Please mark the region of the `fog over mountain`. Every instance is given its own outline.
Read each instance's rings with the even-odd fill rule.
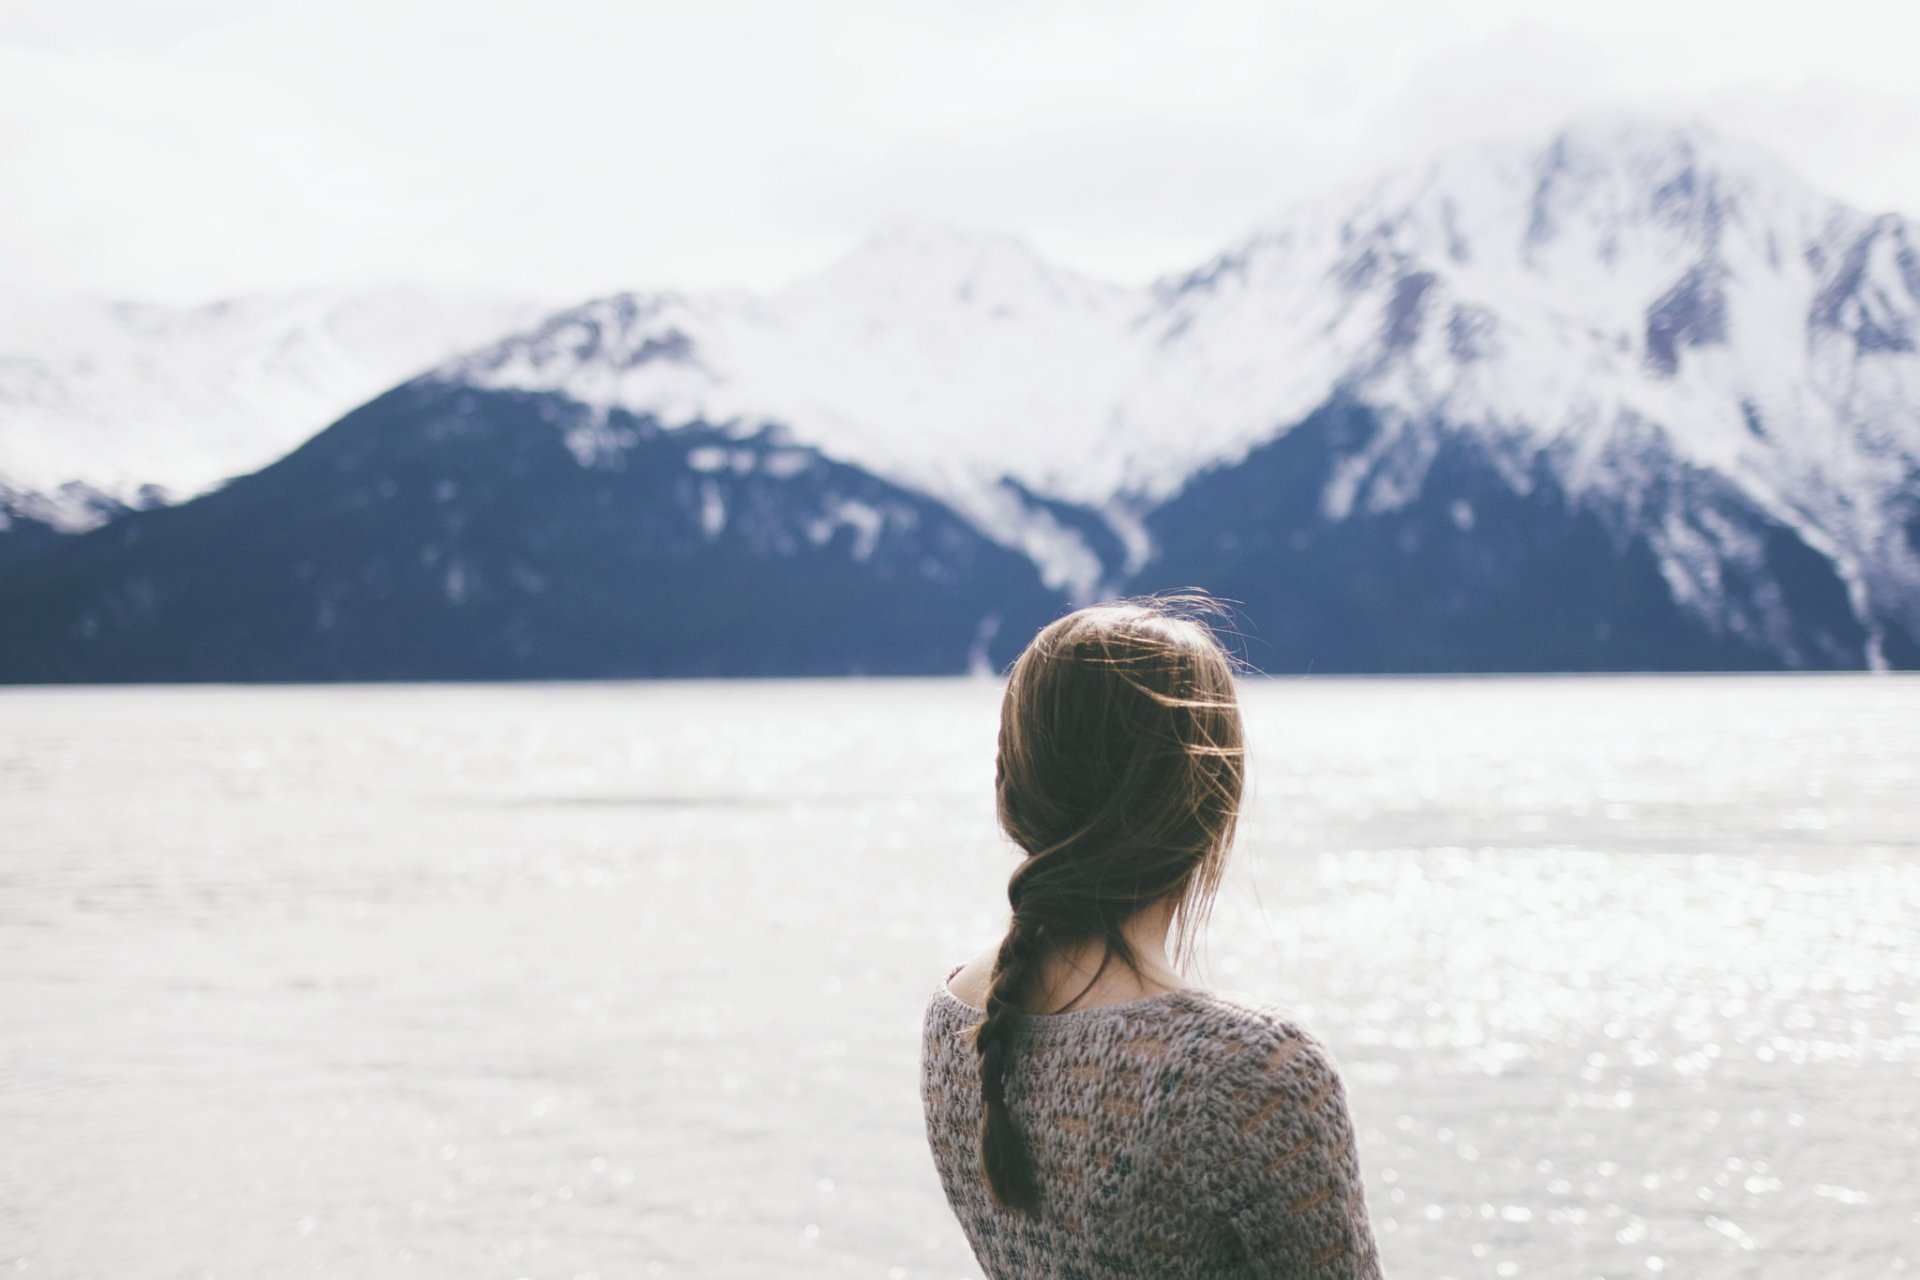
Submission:
[[[1238,599],[1251,661],[1272,671],[1809,668],[1920,665],[1920,225],[1844,207],[1751,146],[1696,130],[1609,119],[1564,129],[1532,146],[1469,146],[1288,210],[1190,273],[1133,291],[1052,266],[1016,239],[895,226],[820,276],[771,294],[632,293],[599,299],[495,336],[351,414],[282,461],[185,507],[129,514],[87,537],[52,540],[0,573],[0,672],[13,679],[574,675],[956,669],[997,663],[1058,608],[1111,592],[1200,585]],[[12,477],[34,433],[11,429],[0,472]]]
[[[33,519],[69,532],[92,528],[122,509],[180,501],[278,458],[348,410],[404,379],[472,345],[538,318],[544,308],[529,298],[392,283],[379,287],[294,290],[189,307],[76,298],[13,297],[0,313],[0,521]]]

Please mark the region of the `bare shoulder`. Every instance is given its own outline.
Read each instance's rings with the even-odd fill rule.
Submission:
[[[995,959],[995,951],[987,951],[970,958],[946,982],[947,989],[964,1002],[977,1008],[984,1008],[990,987]]]

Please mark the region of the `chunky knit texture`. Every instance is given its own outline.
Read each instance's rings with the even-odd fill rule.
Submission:
[[[1365,1204],[1351,1121],[1342,1081],[1326,1049],[1274,1006],[1226,993],[1184,989],[1129,1002],[1047,1015],[1017,1014],[1005,1095],[1041,1184],[1041,1210],[1036,1220],[997,1205],[981,1170],[979,1142],[983,1111],[973,1029],[985,1016],[947,988],[956,966],[931,995],[924,1023],[921,1090],[931,1151],[949,1202],[989,1280],[1190,1280],[1242,1277],[1378,1278],[1379,1263]]]

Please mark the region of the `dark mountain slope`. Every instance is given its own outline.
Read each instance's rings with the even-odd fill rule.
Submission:
[[[613,410],[600,415],[560,398],[418,382],[374,400],[275,465],[180,507],[131,514],[104,528],[0,569],[0,679],[11,681],[317,680],[932,673],[1005,662],[1063,603],[1025,558],[987,540],[945,506],[762,430],[744,440],[698,424],[663,432],[654,421]]]
[[[1438,444],[1416,458],[1379,444],[1380,424],[1364,405],[1339,398],[1234,464],[1202,472],[1146,520],[1157,551],[1129,585],[1136,591],[1196,584],[1240,601],[1252,662],[1283,673],[1702,670],[1859,667],[1867,639],[1829,562],[1710,475],[1668,461],[1651,503],[1700,521],[1723,545],[1722,601],[1714,612],[1683,609],[1639,527],[1666,512],[1642,509],[1633,520],[1568,498],[1544,460],[1534,458],[1514,483],[1514,468],[1472,437],[1436,431]],[[1371,453],[1377,456],[1349,512],[1330,519],[1325,499],[1341,463]],[[1409,471],[1421,473],[1414,498],[1399,504],[1368,503],[1375,483],[1404,483]]]

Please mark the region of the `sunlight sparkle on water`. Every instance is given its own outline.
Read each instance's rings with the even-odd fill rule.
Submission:
[[[0,690],[0,947],[0,1256],[25,1275],[588,1275],[970,1277],[978,1274],[932,1176],[915,1095],[920,1011],[941,972],[992,942],[1013,857],[992,828],[995,685],[961,680],[444,688]],[[1902,1275],[1920,1228],[1920,948],[1920,681],[1904,678],[1256,682],[1246,688],[1253,778],[1243,838],[1198,980],[1291,1004],[1346,1067],[1374,1220],[1391,1275],[1784,1277]]]

